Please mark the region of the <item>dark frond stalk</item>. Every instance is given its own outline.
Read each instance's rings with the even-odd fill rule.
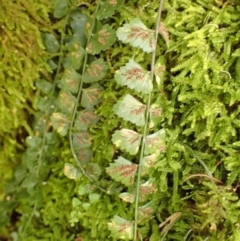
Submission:
[[[70,146],[72,154],[78,165],[82,173],[86,176],[89,181],[94,183],[98,189],[99,189],[105,193],[110,193],[110,191],[100,186],[95,179],[90,176],[84,169],[74,150],[73,145],[73,133],[72,131],[74,123],[76,117],[78,104],[82,95],[83,84],[83,80],[82,79],[79,85],[79,88],[72,116],[69,131],[69,138]],[[100,7],[100,5],[101,1],[99,0],[97,1],[97,5],[94,13],[92,27],[91,25],[91,30],[86,45],[87,47],[91,39],[93,31],[95,27],[96,17],[96,15]],[[83,65],[82,75],[83,77],[86,70],[88,57],[88,53],[86,52]]]
[[[137,181],[136,195],[135,204],[135,209],[134,226],[134,230],[133,241],[137,241],[137,230],[138,224],[137,226],[138,220],[138,208],[139,202],[140,186],[141,172],[143,160],[145,144],[146,144],[146,139],[148,127],[148,124],[150,116],[151,95],[151,91],[148,95],[147,105],[146,112],[146,124],[145,124],[143,133],[141,149],[140,154],[140,158],[138,170]],[[164,0],[160,0],[159,5],[158,13],[158,17],[156,22],[155,37],[155,43],[154,50],[152,55],[151,68],[151,79],[153,82],[154,76],[154,69],[156,58],[156,53],[158,38],[158,30],[160,25],[162,9],[163,9]]]

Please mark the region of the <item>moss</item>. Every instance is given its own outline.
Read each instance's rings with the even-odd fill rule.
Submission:
[[[35,94],[34,81],[39,77],[39,73],[44,72],[48,69],[46,62],[46,54],[41,39],[41,29],[50,29],[48,14],[50,10],[51,6],[48,1],[43,0],[31,1],[22,0],[18,1],[10,1],[0,0],[0,32],[1,36],[0,53],[1,62],[0,63],[0,124],[0,169],[1,183],[4,183],[4,179],[10,177],[14,165],[20,161],[19,156],[23,148],[26,135],[31,133],[31,128],[29,123],[31,120],[31,115],[34,114],[34,107],[32,101]],[[4,185],[0,186],[0,198],[1,199]]]

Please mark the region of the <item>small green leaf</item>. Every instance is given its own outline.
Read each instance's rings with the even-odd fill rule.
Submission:
[[[145,183],[140,185],[140,200],[141,202],[145,202],[148,199],[149,195],[150,195],[156,192],[157,190],[156,185],[154,183],[154,179],[152,178],[150,179],[146,182]]]
[[[126,192],[122,193],[118,196],[122,199],[122,200],[126,202],[133,203],[135,199],[135,194],[130,193]]]
[[[165,150],[165,131],[166,130],[162,129],[157,132],[153,134],[147,136],[146,139],[146,143],[144,153],[146,155],[154,153],[160,151]]]
[[[85,110],[78,112],[75,123],[75,126],[77,130],[87,130],[87,128],[96,123],[98,123],[97,122],[99,118],[97,117],[99,116],[94,113],[94,109],[85,109]]]
[[[134,181],[134,177],[138,167],[138,165],[131,162],[122,157],[120,157],[114,161],[116,163],[112,163],[111,162],[110,167],[106,168],[106,172],[115,180],[124,184],[127,186],[131,186],[132,185]]]
[[[22,181],[27,175],[27,168],[25,166],[21,165],[17,166],[15,169],[14,176],[16,180],[17,184],[20,184]]]
[[[118,103],[114,105],[113,108],[114,113],[121,117],[125,120],[129,121],[137,125],[138,126],[143,126],[145,123],[145,115],[146,105],[144,105],[132,96],[128,94],[123,98],[123,99],[117,102]]]
[[[36,82],[36,86],[39,91],[40,89],[42,93],[46,95],[46,94],[50,93],[50,92],[52,89],[52,83],[49,82],[44,79],[38,79]]]
[[[81,131],[83,132],[75,133],[73,135],[73,146],[75,150],[80,150],[78,149],[89,147],[91,144],[91,135],[86,131]]]
[[[73,109],[76,101],[76,99],[71,93],[63,91],[60,92],[60,93],[57,101],[59,109],[60,109],[66,114],[72,114]]]
[[[53,145],[58,143],[59,142],[59,138],[56,132],[51,132],[53,131],[49,132],[45,134],[46,140],[46,144],[49,145]]]
[[[95,180],[97,180],[101,174],[101,170],[98,164],[94,163],[89,163],[86,168],[86,171],[90,177],[91,177]]]
[[[154,211],[155,213],[155,208],[153,202],[150,202],[146,204],[145,205],[138,208],[138,222],[146,221],[153,217]]]
[[[83,89],[83,93],[82,97],[81,104],[84,108],[91,108],[93,107],[100,102],[100,97],[99,97],[102,90],[102,88],[99,84],[95,84],[89,87],[90,88]]]
[[[84,82],[89,83],[95,82],[101,80],[106,75],[108,67],[106,63],[105,63],[103,59],[98,59],[94,61],[87,67],[87,68],[85,73],[83,79]]]
[[[77,8],[75,9],[71,12],[71,16],[70,14],[72,20],[70,24],[73,31],[73,32],[78,34],[79,35],[84,35],[84,31],[88,18],[89,17],[81,12],[81,11],[82,10]]]
[[[149,127],[152,128],[155,126],[157,126],[160,122],[161,124],[162,119],[160,118],[162,114],[162,108],[155,104],[153,104],[152,106],[151,104],[150,113],[150,120]]]
[[[57,40],[54,34],[48,33],[43,33],[42,37],[44,46],[45,46],[47,52],[52,53],[57,53],[59,51],[60,47],[60,45]]]
[[[104,25],[97,33],[93,34],[93,36],[91,39],[91,40],[86,49],[89,54],[94,54],[92,55],[98,54],[102,51],[107,50],[115,41],[115,36],[116,38],[115,32],[111,26],[109,25]]]
[[[34,148],[38,148],[42,143],[42,139],[41,137],[33,136],[28,136],[26,139],[26,143],[28,147]]]
[[[162,56],[160,56],[156,62],[154,68],[154,73],[156,77],[156,81],[158,85],[159,87],[160,85],[162,80],[163,80],[165,73],[166,67],[165,62],[165,58]]]
[[[154,31],[149,29],[143,24],[139,18],[135,18],[128,23],[130,24],[124,24],[124,26],[119,28],[118,27],[117,34],[118,39],[125,43],[129,43],[134,47],[138,47],[142,49],[144,51],[148,53],[153,52],[155,39],[154,38]]]
[[[118,11],[119,9],[124,2],[124,0],[106,0],[101,6],[99,10],[96,15],[99,20],[105,19],[111,17],[117,9]]]
[[[98,202],[100,198],[100,195],[96,193],[90,193],[89,196],[89,202],[92,204]]]
[[[52,104],[50,99],[46,96],[42,97],[42,96],[37,97],[39,98],[37,101],[37,109],[43,112],[44,112],[48,109],[50,108],[51,104]]]
[[[54,0],[54,17],[59,18],[61,18],[65,16],[68,12],[68,0]]]
[[[143,160],[143,162],[142,166],[143,164],[142,173],[140,174],[144,175],[148,173],[149,169],[153,167],[156,162],[159,155],[160,154],[156,152],[152,154],[144,157]]]
[[[117,71],[116,70],[115,78],[116,82],[121,85],[126,86],[138,92],[143,92],[141,93],[147,94],[151,92],[153,88],[150,72],[149,72],[145,70],[138,64],[132,59],[130,59],[128,63]]]
[[[96,186],[92,184],[89,184],[85,185],[80,185],[78,189],[78,194],[81,196],[87,194],[92,193],[96,190]]]
[[[65,70],[63,75],[60,81],[59,86],[61,88],[66,91],[69,91],[73,93],[77,93],[78,91],[78,87],[81,79],[81,75],[76,72],[73,68],[69,68]]]
[[[164,22],[160,22],[160,25],[158,31],[161,36],[162,36],[165,41],[168,47],[169,45],[169,34],[167,29],[163,23]]]
[[[29,173],[25,178],[21,184],[22,189],[23,188],[28,188],[26,189],[30,190],[37,184],[39,180],[35,174],[33,173]]]
[[[91,150],[87,148],[85,149],[86,148],[83,148],[76,150],[76,154],[83,167],[87,167],[85,166],[91,161],[93,154]]]
[[[152,182],[154,182],[154,179],[149,179],[148,181],[140,185],[140,191],[139,198],[139,202],[145,202],[151,194],[157,191],[156,185]],[[119,196],[122,200],[126,202],[133,203],[135,200],[135,191],[131,192],[124,192],[119,195]]]
[[[64,168],[64,175],[70,179],[76,179],[80,178],[82,174],[81,173],[73,164],[69,163],[65,163]]]
[[[53,113],[52,117],[51,115],[51,120],[53,128],[62,136],[65,136],[67,134],[69,126],[69,120],[67,116],[61,113]]]
[[[83,203],[82,206],[85,210],[88,210],[91,205],[90,203]]]
[[[116,215],[115,215],[111,222],[109,223],[108,224],[109,229],[114,237],[126,240],[131,240],[133,237],[133,222],[126,220]]]
[[[72,203],[73,207],[77,207],[77,206],[81,205],[81,201],[77,198],[75,196],[72,200]]]
[[[136,132],[129,129],[123,129],[119,131],[115,131],[115,132],[112,137],[112,140],[115,145],[122,150],[126,150],[131,155],[136,155],[139,149],[140,144],[142,136]]]
[[[84,48],[80,46],[79,42],[78,41],[74,43],[71,44],[73,45],[70,49],[68,53],[65,58],[64,57],[63,64],[65,69],[69,68],[73,68],[73,69],[77,70],[81,67],[83,58],[84,58],[85,54],[85,50]]]

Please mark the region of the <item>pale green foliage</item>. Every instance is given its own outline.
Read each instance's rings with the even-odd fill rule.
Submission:
[[[137,64],[134,60],[130,59],[126,66],[122,67],[116,72],[115,77],[116,81],[121,85],[126,86],[138,92],[141,92],[146,94],[151,92],[153,87],[152,81],[150,75],[150,73],[142,68],[139,64]]]
[[[48,14],[50,10],[50,4],[44,0],[37,0],[33,3],[25,0],[17,1],[10,1],[0,0],[0,24],[1,28],[0,55],[1,60],[0,65],[0,124],[0,177],[1,175],[0,199],[2,199],[5,178],[10,178],[15,165],[19,162],[21,154],[23,150],[23,144],[26,133],[32,134],[32,129],[29,124],[28,120],[29,116],[34,113],[36,107],[32,101],[35,94],[33,91],[35,89],[34,85],[34,81],[38,78],[40,73],[46,74],[46,69],[49,69],[46,63],[46,54],[41,39],[41,29],[50,29],[48,25],[49,21]]]
[[[40,79],[36,84],[38,96],[33,102],[39,110],[34,123],[34,133],[26,140],[27,148],[22,165],[16,170],[12,184],[8,186],[7,192],[11,199],[2,205],[1,212],[3,219],[14,207],[22,215],[18,223],[20,240],[38,240],[42,239],[63,240],[148,240],[152,241],[175,240],[239,240],[239,183],[239,114],[238,101],[240,94],[239,87],[239,4],[237,0],[228,1],[202,0],[193,1],[183,0],[178,1],[174,0],[166,1],[162,15],[163,22],[158,29],[160,36],[156,49],[151,47],[154,42],[154,30],[156,23],[159,1],[154,0],[148,3],[144,0],[134,1],[99,1],[95,2],[63,1],[55,0],[53,14],[57,18],[62,18],[52,27],[58,31],[44,33],[44,43],[52,58],[48,61],[55,75],[53,86],[49,78]],[[156,50],[156,64],[150,68],[152,57],[149,52]],[[116,31],[119,41],[115,41]]]
[[[139,18],[135,18],[125,25],[117,30],[117,35],[118,39],[125,43],[129,43],[130,44],[134,47],[138,47],[142,49],[145,52],[153,52],[154,48],[154,31],[147,28],[142,22]]]
[[[145,125],[145,113],[146,105],[144,105],[132,96],[130,95],[126,95],[122,100],[117,102],[118,103],[114,105],[113,109],[115,113],[115,114],[119,116],[125,120],[129,121],[139,126],[141,126]]]

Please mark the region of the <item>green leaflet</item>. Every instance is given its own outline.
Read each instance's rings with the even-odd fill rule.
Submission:
[[[76,150],[80,149],[81,148],[85,148],[91,146],[91,137],[90,133],[86,131],[81,131],[83,132],[74,133],[73,136],[73,145]]]
[[[146,139],[146,144],[144,152],[145,155],[148,155],[154,153],[158,153],[160,151],[165,150],[165,131],[166,130],[162,129],[157,132],[153,134],[147,136]]]
[[[138,210],[138,217],[139,217],[138,221],[139,223],[143,221],[146,221],[153,217],[153,215],[155,211],[155,204],[154,206],[153,202],[148,202],[148,203],[144,205],[139,207]]]
[[[134,181],[134,177],[138,167],[138,165],[131,162],[122,157],[117,157],[119,158],[114,161],[115,163],[110,163],[110,167],[106,168],[106,172],[114,179],[117,181],[122,183],[128,186],[132,185]]]
[[[81,205],[81,201],[77,198],[75,196],[72,200],[72,203],[73,207],[76,207]]]
[[[54,17],[59,18],[61,18],[65,16],[68,12],[69,7],[68,6],[68,0],[56,0],[52,1],[54,2]]]
[[[151,168],[153,167],[156,162],[160,152],[157,152],[156,150],[156,152],[150,155],[146,156],[143,157],[143,162],[142,164],[143,166],[141,175],[145,175],[150,169]]]
[[[76,98],[70,93],[69,92],[61,91],[58,98],[57,102],[58,106],[58,108],[62,110],[64,114],[72,114],[73,109],[76,101]]]
[[[119,198],[120,198],[124,201],[126,202],[133,203],[135,199],[135,194],[127,192],[126,192],[119,194]]]
[[[152,104],[150,108],[150,120],[149,127],[152,128],[159,125],[160,124],[162,120],[161,121],[162,111],[161,104],[156,102],[157,103]]]
[[[78,112],[77,115],[75,122],[75,127],[78,131],[83,130],[87,130],[87,128],[96,123],[97,123],[98,119],[99,119],[97,115],[95,114],[94,109],[85,109],[85,110]]]
[[[139,149],[140,144],[142,136],[136,132],[129,129],[121,129],[120,131],[118,130],[113,134],[112,139],[113,143],[122,150],[126,150],[130,155],[136,155]]]
[[[138,47],[142,49],[144,51],[148,53],[153,52],[154,48],[154,31],[147,28],[138,17],[129,22],[129,24],[124,24],[124,26],[119,28],[118,27],[117,34],[118,39],[125,43],[129,43],[130,44],[134,47]]]
[[[86,49],[89,54],[94,54],[92,55],[98,54],[102,51],[106,50],[107,49],[114,43],[116,36],[115,32],[111,26],[107,24],[107,25],[102,26],[102,27],[97,33],[93,34],[93,36],[90,41]]]
[[[121,67],[117,72],[116,70],[115,78],[116,82],[121,85],[126,86],[138,92],[143,92],[141,93],[147,94],[151,92],[153,88],[152,80],[151,79],[150,72],[149,72],[144,69],[137,63],[132,59],[130,59],[128,63],[123,67]]]
[[[47,95],[48,94],[49,94],[52,89],[52,84],[47,81],[48,80],[43,79],[39,79],[36,81],[36,85],[37,89],[41,90],[42,93]]]
[[[139,198],[141,202],[145,202],[148,199],[149,195],[150,195],[156,192],[157,191],[157,187],[156,186],[154,183],[155,179],[151,178],[149,180],[144,183],[140,185],[140,196]]]
[[[91,150],[87,148],[79,148],[79,149],[74,151],[76,151],[76,154],[83,167],[87,167],[86,166],[91,160],[93,156],[93,154]]]
[[[90,193],[89,196],[89,201],[91,204],[96,203],[98,202],[100,198],[100,194],[96,193]]]
[[[87,68],[83,78],[84,82],[89,83],[95,82],[101,80],[106,75],[108,68],[107,64],[105,63],[103,59],[96,59],[98,60],[93,61]]]
[[[69,91],[73,93],[76,93],[78,90],[79,83],[81,79],[81,75],[76,72],[73,68],[69,67],[70,68],[65,69],[64,73],[60,81],[59,86],[62,89],[66,91]]]
[[[96,186],[95,186],[91,184],[89,184],[85,185],[81,184],[78,189],[78,193],[80,196],[92,193],[96,190]]]
[[[101,174],[101,170],[98,164],[94,163],[89,163],[86,167],[86,174],[87,172],[89,176],[94,180],[98,180],[98,179]]]
[[[31,173],[29,174],[28,174],[22,182],[21,185],[22,187],[27,189],[29,193],[30,192],[32,192],[30,191],[34,189],[33,188],[37,185],[39,181],[35,173]]]
[[[119,9],[124,2],[124,0],[107,0],[103,2],[97,14],[96,13],[96,17],[100,20],[108,18],[112,16],[116,10],[120,10]]]
[[[158,86],[160,86],[160,84],[162,81],[164,77],[166,68],[165,62],[165,58],[162,56],[160,56],[157,60],[154,67],[154,72],[156,79],[156,83],[157,81]]]
[[[137,125],[138,126],[143,126],[145,123],[145,115],[146,105],[143,104],[136,99],[132,96],[128,94],[123,98],[123,99],[119,101],[113,106],[113,110],[115,113],[117,115],[125,120],[129,121]]]
[[[81,46],[80,45],[78,41],[76,41],[71,44],[73,45],[69,50],[69,51],[64,59],[63,64],[65,69],[69,68],[73,68],[73,69],[77,70],[81,67],[82,63],[83,60],[86,53],[85,49]]]
[[[154,183],[154,179],[149,179],[148,181],[140,185],[140,191],[139,198],[139,202],[143,202],[147,201],[149,196],[157,191],[156,185]],[[136,195],[134,190],[134,192],[124,192],[119,195],[119,196],[122,200],[126,202],[133,203],[135,200]]]
[[[124,219],[116,215],[115,215],[111,222],[109,223],[108,224],[109,229],[112,233],[113,236],[117,238],[128,240],[133,238],[133,223],[130,221]]]
[[[65,176],[66,176],[70,179],[79,179],[81,176],[82,175],[80,171],[79,173],[79,171],[73,164],[69,163],[65,163],[64,167],[64,171],[63,171]]]
[[[58,52],[60,48],[60,44],[59,44],[57,39],[54,34],[50,33],[43,33],[42,36],[43,42],[46,49],[49,53],[56,53]]]
[[[51,115],[51,120],[53,128],[62,136],[65,136],[67,134],[69,126],[70,123],[68,118],[65,114],[59,113],[53,113],[52,117]]]
[[[77,41],[80,45],[81,46],[85,46],[86,44],[86,37],[84,32],[85,30],[86,25],[88,18],[89,17],[82,13],[83,12],[79,9],[75,9],[75,10],[71,12],[71,18],[72,20],[70,24],[73,31],[74,32],[72,40],[69,42],[71,43],[75,41]]]
[[[91,108],[93,107],[100,102],[100,97],[99,97],[101,92],[103,88],[98,84],[94,84],[88,88],[83,89],[83,93],[82,97],[81,104],[84,108]]]
[[[158,30],[159,34],[162,36],[165,41],[167,46],[169,46],[169,34],[167,29],[163,23],[164,22],[161,22]]]
[[[33,148],[37,148],[41,145],[42,141],[42,138],[35,136],[28,136],[26,139],[26,143],[28,146],[29,147]]]

